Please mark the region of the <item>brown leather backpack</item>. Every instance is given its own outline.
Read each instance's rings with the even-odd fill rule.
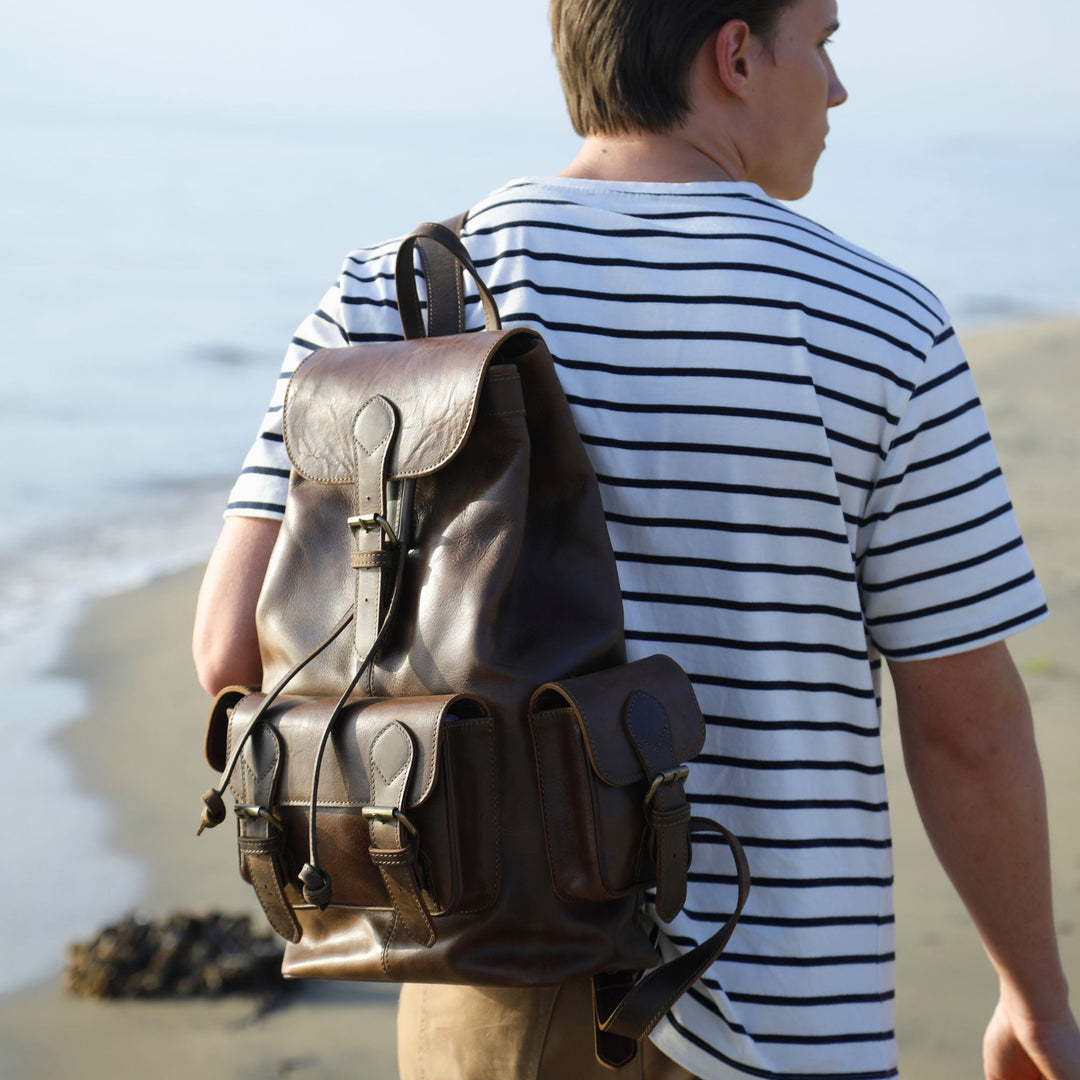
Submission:
[[[704,724],[686,674],[664,655],[626,664],[620,591],[596,481],[544,342],[530,329],[502,330],[495,304],[454,231],[426,223],[402,242],[395,273],[405,340],[316,351],[293,374],[284,405],[284,432],[292,469],[285,516],[257,608],[264,691],[229,688],[214,703],[207,735],[207,758],[223,777],[204,797],[203,827],[223,821],[225,785],[235,794],[242,875],[253,885],[273,927],[287,940],[283,969],[287,976],[501,985],[544,985],[594,975],[599,1058],[613,1067],[631,1060],[637,1043],[723,949],[746,899],[750,878],[739,841],[715,822],[691,817],[683,788],[687,763],[704,744]],[[654,889],[658,916],[671,920],[684,902],[692,832],[717,832],[731,848],[740,881],[736,910],[714,937],[663,966],[650,940],[643,895]],[[487,329],[465,334],[461,266],[477,280]],[[428,285],[428,333],[415,286],[414,249],[418,249]]]

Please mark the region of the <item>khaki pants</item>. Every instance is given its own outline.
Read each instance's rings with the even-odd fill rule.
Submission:
[[[646,1040],[633,1063],[621,1071],[609,1071],[596,1061],[593,1048],[593,1018],[589,980],[583,980],[559,987],[515,989],[406,984],[401,991],[398,1018],[398,1061],[401,1080],[695,1080],[693,1075],[670,1060]]]

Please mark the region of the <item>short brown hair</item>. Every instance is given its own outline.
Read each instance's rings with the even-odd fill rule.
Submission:
[[[733,19],[745,20],[753,34],[768,43],[779,13],[794,0],[556,0],[550,0],[550,16],[554,52],[571,121],[578,135],[629,133],[637,131],[665,132],[681,124],[690,106],[687,85],[690,66],[708,35]]]

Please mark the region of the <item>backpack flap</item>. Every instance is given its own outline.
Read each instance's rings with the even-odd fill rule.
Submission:
[[[689,809],[683,788],[687,763],[704,745],[705,726],[687,675],[668,656],[660,655],[574,679],[543,685],[533,696],[530,708],[552,880],[556,893],[567,900],[598,900],[614,898],[656,884],[658,913],[668,922],[682,906],[689,863]]]
[[[291,377],[285,399],[283,425],[286,447],[294,469],[307,480],[324,484],[354,483],[354,423],[360,407],[377,395],[392,403],[398,415],[398,430],[389,453],[388,480],[415,478],[435,473],[459,454],[480,412],[523,411],[523,398],[512,371],[501,371],[502,366],[533,347],[538,339],[530,330],[520,329],[504,332],[480,332],[454,336],[319,350],[304,360]],[[485,378],[493,363],[501,368]]]

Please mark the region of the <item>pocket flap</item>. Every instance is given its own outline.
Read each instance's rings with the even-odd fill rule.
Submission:
[[[645,695],[653,699],[662,711],[675,756],[672,767],[690,760],[700,752],[705,740],[705,724],[688,677],[678,664],[667,655],[658,654],[638,661],[585,676],[545,684],[535,692],[530,703],[530,714],[570,707],[579,724],[592,767],[598,776],[608,784],[620,786],[648,779],[627,733],[626,714],[633,698]]]
[[[370,804],[369,765],[373,742],[395,720],[408,731],[414,746],[414,765],[406,793],[406,806],[415,808],[429,797],[438,771],[442,724],[454,717],[472,717],[487,714],[480,702],[458,695],[412,698],[372,698],[348,703],[337,718],[324,752],[320,769],[318,806],[359,807]],[[282,696],[271,705],[260,722],[268,724],[278,733],[284,749],[275,805],[309,805],[315,759],[326,724],[336,703],[333,699],[301,699]],[[232,708],[228,731],[228,755],[266,697],[258,692],[245,697]],[[236,774],[230,783],[237,798],[241,797]]]
[[[305,359],[291,376],[286,395],[283,417],[284,440],[293,467],[308,480],[332,485],[354,481],[353,424],[359,407],[377,394],[387,399],[397,409],[399,428],[389,461],[390,479],[424,476],[440,469],[458,454],[483,406],[481,390],[486,387],[485,374],[492,363],[508,363],[535,345],[536,335],[527,328],[501,332],[486,332],[318,350]],[[506,401],[505,391],[495,404]],[[516,402],[523,408],[519,389]]]

